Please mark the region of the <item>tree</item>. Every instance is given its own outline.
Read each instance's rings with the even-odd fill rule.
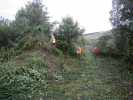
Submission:
[[[121,24],[120,17],[121,19],[122,14],[120,10],[122,6],[121,4],[120,6],[120,1],[118,0],[113,0],[112,3],[112,8],[113,8],[110,12],[110,21],[114,28],[119,25]]]
[[[52,27],[49,21],[49,19],[47,9],[45,6],[45,5],[42,4],[42,0],[33,0],[33,2],[27,2],[29,3],[25,5],[25,9],[23,6],[20,10],[19,9],[15,16],[15,20],[12,22],[11,27],[15,29],[13,30],[16,30],[15,34],[19,36],[23,35],[23,33],[27,30],[31,30],[29,31],[33,32],[34,27],[38,27],[38,26],[42,28],[43,33],[48,34],[50,34],[51,27]],[[42,9],[45,7],[45,10]]]
[[[10,41],[12,37],[11,33],[12,35],[12,31],[10,27],[10,20],[6,19],[1,16],[0,19],[0,48],[4,46],[5,47],[9,45],[9,41]]]
[[[115,42],[117,49],[118,52],[124,54],[125,56],[125,61],[128,61],[128,63],[133,64],[133,51],[132,53],[133,49],[133,0],[113,0],[112,5],[113,3],[113,8],[110,12],[110,20],[112,24],[114,27],[113,33],[114,33],[115,38]]]
[[[56,29],[55,34],[57,39],[61,41],[61,43],[66,43],[67,47],[67,51],[70,55],[70,51],[71,43],[72,41],[76,41],[77,38],[82,35],[85,30],[84,29],[83,27],[82,30],[79,26],[78,22],[74,22],[73,18],[69,16],[68,16],[64,18],[63,18],[61,23],[59,24],[59,28]]]
[[[110,21],[114,27],[114,28],[120,25],[123,25],[133,21],[133,16],[132,18],[133,14],[133,0],[113,0],[112,3],[112,10],[110,12]]]
[[[122,14],[121,19],[123,21],[129,21],[129,22],[133,21],[133,0],[121,0],[121,5],[123,5],[123,8],[121,10]]]

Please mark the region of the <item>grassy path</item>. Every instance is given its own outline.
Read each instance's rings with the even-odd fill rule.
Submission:
[[[75,58],[71,58],[67,56],[65,56],[62,58],[54,56],[54,55],[39,51],[35,51],[31,52],[27,52],[20,55],[16,57],[9,62],[7,64],[0,67],[0,70],[4,70],[3,71],[0,75],[1,83],[0,87],[4,92],[0,93],[3,98],[15,98],[32,100],[33,99],[37,98],[37,100],[52,100],[50,99],[57,100],[63,100],[61,99],[68,100],[131,100],[133,97],[133,74],[130,73],[124,69],[124,65],[121,61],[117,61],[113,59],[102,58],[98,57],[99,58],[94,58],[91,53],[86,53],[87,55],[83,57],[81,62],[79,63]]]
[[[73,60],[75,59],[70,59],[66,62],[72,63],[69,65],[68,63],[67,67],[68,69],[64,72],[57,72],[56,76],[57,75],[59,79],[56,80],[56,86],[53,82],[54,85],[49,93],[53,92],[50,98],[53,99],[62,99],[71,100],[69,99],[76,100],[118,100],[122,100],[126,99],[131,100],[133,97],[132,92],[133,94],[133,86],[132,81],[133,83],[133,77],[132,79],[133,74],[128,73],[128,71],[125,71],[117,67],[118,64],[121,67],[123,67],[123,65],[112,59],[103,58],[102,60],[100,57],[99,57],[95,59],[91,54],[88,54],[87,56],[82,59],[84,60],[79,63],[81,64],[77,64],[77,61]],[[54,93],[53,91],[54,89]]]
[[[113,59],[109,59],[105,58],[101,59],[100,57],[95,59],[91,54],[87,57],[82,59],[86,61],[82,61],[79,66],[74,66],[76,67],[71,68],[72,73],[68,72],[70,77],[71,77],[71,82],[66,85],[64,90],[68,90],[62,98],[71,99],[77,99],[90,100],[88,99],[95,100],[121,100],[127,99],[130,100],[133,98],[133,77],[132,79],[133,74],[128,73],[125,69],[117,68],[117,64],[119,67],[123,67],[125,66],[121,64],[123,63],[119,63]],[[73,78],[76,73],[77,78],[75,79]],[[64,88],[64,86],[62,87],[60,87],[60,89]]]

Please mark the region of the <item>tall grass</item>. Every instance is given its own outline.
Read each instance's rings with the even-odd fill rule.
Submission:
[[[133,74],[128,72],[128,70],[120,69],[123,68],[127,65],[125,63],[120,60],[115,60],[110,58],[100,57],[94,58],[92,51],[86,50],[88,49],[83,49],[82,54],[82,61],[78,61],[75,56],[75,58],[68,55],[63,55],[60,50],[57,49],[51,46],[48,46],[48,43],[45,43],[45,46],[43,47],[40,46],[40,49],[35,48],[37,49],[28,50],[10,58],[11,59],[7,62],[1,62],[0,71],[1,71],[0,76],[0,89],[3,91],[0,91],[0,98],[4,100],[7,99],[22,99],[20,100],[27,99],[31,100],[36,99],[56,99],[60,100],[65,99],[79,99],[83,100],[90,99],[104,100],[127,99],[129,100],[132,99],[133,83]]]

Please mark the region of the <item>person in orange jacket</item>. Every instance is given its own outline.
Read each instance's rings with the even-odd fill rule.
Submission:
[[[94,57],[96,58],[98,54],[98,47],[96,46],[93,51],[94,53]]]
[[[55,36],[54,38],[53,34],[51,34],[51,39],[50,39],[52,43],[53,46],[55,46],[56,41],[55,40]]]
[[[77,60],[80,60],[81,62],[81,46],[80,45],[77,47],[75,46],[77,50],[76,54],[77,52]]]

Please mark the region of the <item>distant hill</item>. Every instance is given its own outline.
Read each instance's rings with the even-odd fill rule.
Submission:
[[[85,36],[93,35],[101,32],[96,32],[92,33],[82,34]]]
[[[111,33],[111,30],[107,30],[109,31],[103,31],[99,32],[87,33],[82,35],[85,36],[89,36],[91,35],[102,34],[100,33],[104,34]]]

